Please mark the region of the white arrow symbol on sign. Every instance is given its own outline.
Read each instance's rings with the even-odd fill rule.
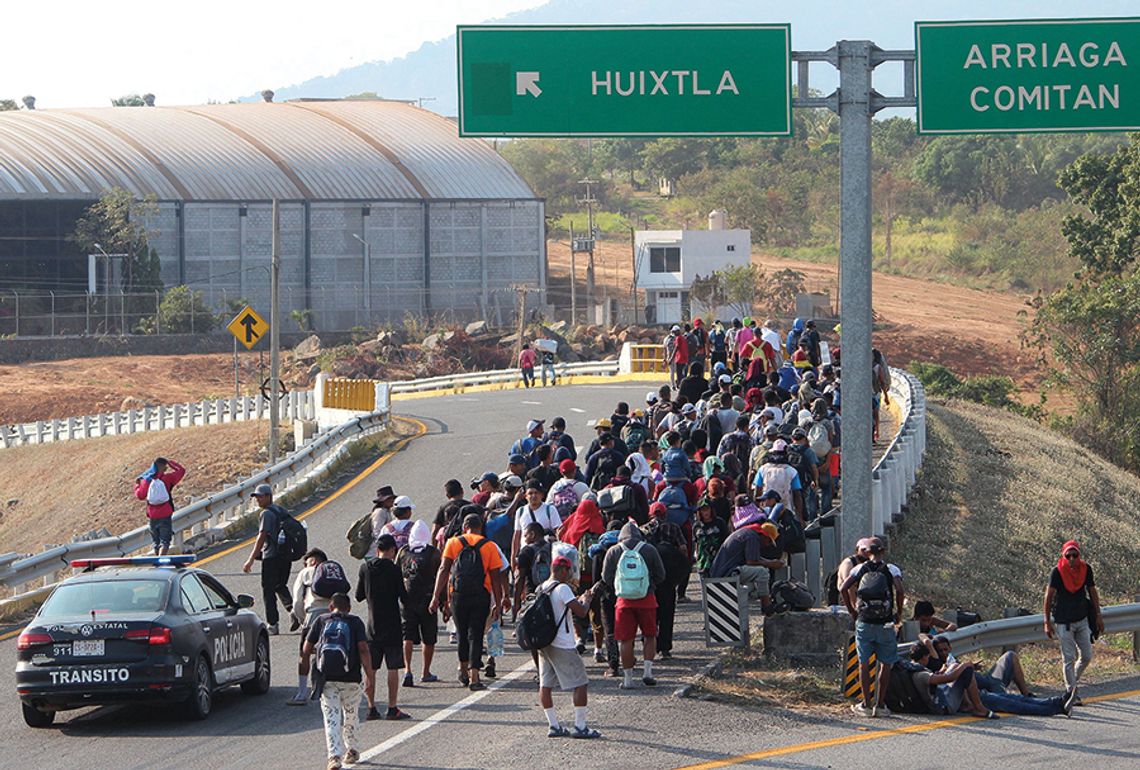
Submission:
[[[528,93],[535,97],[541,96],[542,91],[538,84],[540,73],[536,71],[523,72],[521,71],[516,73],[516,95],[521,96]]]

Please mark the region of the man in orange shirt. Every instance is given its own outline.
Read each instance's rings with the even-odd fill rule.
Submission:
[[[445,545],[432,599],[428,611],[433,614],[442,604],[455,619],[458,635],[459,681],[474,691],[486,689],[480,679],[482,666],[483,638],[488,617],[496,621],[503,602],[501,582],[495,578],[503,567],[503,561],[498,548],[483,535],[483,519],[477,514],[468,514],[463,521],[462,534],[448,540]]]

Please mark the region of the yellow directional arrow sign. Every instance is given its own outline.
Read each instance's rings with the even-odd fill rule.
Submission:
[[[247,349],[251,349],[256,343],[270,328],[268,323],[251,307],[247,306],[239,312],[226,327],[239,343],[243,344]]]

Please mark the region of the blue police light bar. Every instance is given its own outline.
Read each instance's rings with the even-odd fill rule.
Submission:
[[[106,566],[181,566],[189,564],[195,561],[197,557],[193,554],[181,555],[153,556],[103,558],[72,560],[69,565],[74,568],[80,568],[90,570]]]

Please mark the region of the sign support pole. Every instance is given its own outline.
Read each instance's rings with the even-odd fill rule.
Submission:
[[[280,214],[279,201],[274,198],[272,206],[271,282],[270,341],[270,395],[269,414],[270,420],[269,443],[269,465],[277,463],[279,448],[280,392],[280,335],[279,278],[280,256],[279,251],[280,233]]]
[[[871,498],[872,438],[872,351],[871,148],[873,45],[870,41],[838,41],[837,49],[840,78],[839,94],[841,187],[840,286],[841,323],[843,332],[842,357],[844,424],[841,439],[842,509],[840,543],[850,553],[856,540],[872,534]]]
[[[233,338],[233,355],[234,377],[234,398],[239,400],[240,396],[239,370],[238,355],[238,342],[236,337]]]

